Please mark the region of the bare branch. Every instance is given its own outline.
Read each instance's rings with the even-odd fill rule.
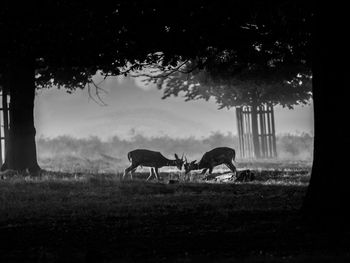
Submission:
[[[101,88],[92,81],[88,83],[87,82],[89,98],[93,100],[96,103],[101,106],[107,106],[107,105],[102,99],[100,96],[100,91],[102,90],[107,93],[106,91]],[[95,99],[91,92],[91,83],[95,89],[95,96],[99,99]]]

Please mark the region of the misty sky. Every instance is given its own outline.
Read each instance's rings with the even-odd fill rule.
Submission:
[[[186,137],[193,136],[198,137],[207,136],[216,131],[224,133],[230,132],[237,133],[234,109],[226,109],[218,110],[214,101],[208,102],[202,100],[186,102],[180,97],[161,100],[162,92],[151,86],[147,88],[142,84],[131,79],[118,77],[120,78],[109,78],[100,85],[107,92],[100,95],[107,106],[101,106],[89,98],[87,90],[78,90],[72,94],[68,94],[65,90],[51,89],[38,91],[35,103],[35,120],[37,132],[37,136],[52,137],[63,135],[69,135],[81,138],[91,136],[97,136],[104,140],[116,135],[126,139],[136,134],[141,134],[148,136],[168,135],[174,137]],[[312,106],[299,106],[292,110],[284,109],[280,107],[275,107],[276,133],[288,133],[313,132],[313,111]]]

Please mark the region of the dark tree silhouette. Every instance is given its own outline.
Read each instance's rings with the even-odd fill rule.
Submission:
[[[176,71],[170,74],[163,72],[150,76],[147,80],[157,82],[158,88],[163,89],[164,93],[163,98],[182,95],[186,101],[201,99],[208,100],[214,98],[220,109],[246,105],[251,106],[259,106],[263,104],[278,105],[292,109],[296,105],[310,103],[311,95],[311,69],[307,67],[299,67],[299,72],[295,72],[295,69],[291,70],[285,75],[280,68],[276,68],[272,61],[264,62],[272,67],[268,70],[259,70],[259,65],[250,65],[237,72],[234,68],[230,68],[231,62],[227,64],[227,61],[217,61],[214,66],[212,63],[208,68],[198,69],[196,62],[190,62],[186,65],[182,67],[180,71]],[[292,76],[290,72],[294,72],[296,75]],[[256,52],[263,52],[262,49]]]
[[[313,5],[304,1],[212,1],[208,3],[201,1],[174,1],[170,4],[165,1],[104,1],[92,4],[85,1],[73,1],[53,0],[30,2],[15,6],[8,1],[3,2],[0,11],[0,32],[2,39],[0,43],[0,85],[11,94],[10,146],[3,168],[38,170],[35,145],[35,130],[33,120],[33,104],[35,88],[61,86],[71,90],[85,87],[92,82],[92,76],[98,71],[105,75],[126,73],[154,63],[170,70],[187,61],[196,61],[198,67],[205,67],[208,71],[217,69],[214,63],[221,54],[230,53],[228,66],[239,72],[253,65],[264,71],[271,69],[267,61],[272,61],[275,67],[293,76],[302,68],[312,68],[315,117],[315,147],[313,168],[310,186],[305,203],[305,210],[324,217],[343,212],[346,194],[346,183],[338,180],[347,180],[345,171],[335,174],[348,155],[339,155],[341,148],[350,149],[349,133],[341,126],[347,107],[345,67],[337,66],[340,59],[346,60],[348,49],[345,44],[345,11],[332,19],[324,19],[332,14],[336,16],[335,7],[327,7],[323,13]],[[330,136],[343,139],[344,143],[340,146],[331,141]],[[311,25],[316,29],[311,42]],[[257,48],[266,51],[257,53]]]
[[[303,210],[312,220],[317,219],[333,227],[348,226],[349,215],[348,210],[348,193],[349,177],[346,164],[348,160],[350,145],[350,135],[344,125],[347,123],[349,111],[348,104],[349,97],[348,82],[348,69],[345,65],[349,60],[349,49],[346,40],[346,19],[348,15],[344,4],[332,5],[320,4],[315,11],[313,21],[312,50],[313,92],[314,110],[314,157],[311,180],[304,203]]]

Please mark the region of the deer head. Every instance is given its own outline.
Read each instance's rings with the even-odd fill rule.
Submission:
[[[174,154],[175,158],[175,164],[178,169],[181,170],[184,163],[183,157],[184,159],[184,153],[181,158],[181,160],[176,153]]]
[[[199,165],[195,162],[197,161],[195,160],[191,162],[187,162],[187,159],[185,159],[184,167],[185,169],[185,174],[188,174],[191,170],[195,170],[198,166]]]

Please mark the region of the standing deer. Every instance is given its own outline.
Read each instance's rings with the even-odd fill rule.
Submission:
[[[187,174],[192,170],[197,170],[204,169],[201,174],[204,175],[209,168],[209,174],[211,174],[214,167],[220,165],[220,164],[224,164],[234,173],[236,172],[236,168],[233,164],[233,162],[235,158],[235,150],[231,148],[225,147],[219,147],[205,153],[199,162],[200,163],[196,163],[196,160],[188,163],[186,158],[184,166],[185,170],[185,174]]]
[[[129,167],[124,170],[123,179],[131,171],[131,179],[133,178],[133,174],[138,166],[150,167],[150,174],[147,181],[151,178],[155,170],[155,176],[159,181],[159,176],[158,169],[165,166],[176,166],[180,171],[184,162],[183,159],[183,155],[181,159],[175,153],[175,160],[170,160],[165,157],[159,152],[143,149],[137,149],[128,153],[127,157],[131,163]]]

